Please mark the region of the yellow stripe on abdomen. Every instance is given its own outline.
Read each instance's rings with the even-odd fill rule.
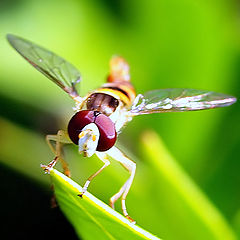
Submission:
[[[97,92],[107,94],[114,97],[115,98],[120,100],[127,106],[131,106],[131,105],[135,98],[135,91],[130,83],[129,82],[127,86],[125,83],[120,83],[108,83],[104,84],[102,88],[97,89],[95,92]]]

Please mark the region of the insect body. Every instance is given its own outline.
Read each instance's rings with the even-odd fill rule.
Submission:
[[[90,157],[95,153],[104,164],[99,170],[89,177],[84,186],[80,197],[86,192],[91,180],[95,177],[106,167],[110,164],[109,157],[113,158],[119,162],[129,171],[130,175],[128,179],[117,193],[110,198],[110,206],[114,209],[114,204],[120,197],[124,216],[133,221],[129,216],[126,207],[125,200],[134,178],[136,168],[136,164],[123,154],[118,148],[114,146],[118,135],[123,126],[135,116],[143,114],[166,112],[174,112],[198,110],[229,106],[235,102],[236,98],[224,94],[200,90],[175,88],[176,89],[160,89],[147,92],[136,96],[135,91],[130,81],[129,66],[123,58],[116,56],[111,59],[110,64],[110,73],[106,82],[102,87],[91,92],[86,97],[80,97],[77,90],[77,86],[81,79],[79,72],[74,66],[55,54],[29,41],[13,35],[8,35],[7,38],[10,44],[32,65],[60,87],[75,101],[76,107],[74,108],[76,112],[69,122],[67,131],[59,130],[57,135],[47,135],[46,140],[55,155],[55,159],[47,165],[41,165],[47,173],[60,160],[66,175],[71,176],[66,162],[62,158],[61,151],[62,145],[73,143],[78,145],[79,153],[83,153],[84,157]],[[52,145],[53,140],[56,144]]]

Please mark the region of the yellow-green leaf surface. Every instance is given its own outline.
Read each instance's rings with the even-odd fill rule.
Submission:
[[[164,216],[166,220],[166,224],[170,225],[174,229],[180,234],[182,229],[186,236],[188,235],[187,239],[217,239],[230,240],[237,239],[235,234],[229,224],[218,210],[201,190],[181,167],[171,155],[157,134],[151,131],[147,131],[143,136],[142,141],[143,145],[142,149],[147,160],[151,167],[155,183],[155,191],[154,198],[152,198],[152,203],[160,206],[158,210],[160,214]],[[177,228],[178,225],[184,227],[181,229]],[[164,206],[168,206],[166,210]]]
[[[82,199],[77,196],[83,189],[76,183],[55,169],[51,171],[51,174],[58,203],[60,207],[66,216],[73,225],[77,233],[84,239],[119,239],[129,239],[133,240],[138,239],[151,239],[155,240],[160,239],[132,223],[120,214],[115,211],[107,205],[95,197],[91,193],[86,192]]]

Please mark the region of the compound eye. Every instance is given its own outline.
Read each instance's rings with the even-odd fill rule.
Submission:
[[[115,144],[117,135],[114,124],[111,120],[110,118],[105,115],[100,113],[100,114],[97,115],[95,119],[95,124],[96,124],[98,128],[100,133],[99,142],[97,147],[97,151],[106,151],[108,150]]]
[[[78,144],[79,139],[79,135],[84,127],[89,124],[94,122],[97,126],[100,134],[97,149],[95,150],[100,151],[106,151],[112,147],[115,144],[117,135],[114,124],[109,117],[108,117],[104,114],[100,113],[96,111],[84,110],[77,112],[71,119],[68,125],[68,132],[69,136],[73,143]]]
[[[78,146],[79,134],[85,126],[91,123],[94,123],[95,118],[94,111],[84,110],[76,113],[71,119],[68,125],[68,132],[69,136],[73,143],[77,144]]]

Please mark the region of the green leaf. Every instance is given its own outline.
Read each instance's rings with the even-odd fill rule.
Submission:
[[[57,201],[61,209],[74,227],[79,236],[85,239],[132,239],[130,240],[139,239],[153,239],[155,240],[160,239],[136,225],[130,222],[130,221],[101,201],[88,192],[85,193],[82,199],[77,195],[83,190],[79,185],[63,174],[54,169],[50,172],[53,182]]]
[[[237,239],[235,233],[219,211],[211,202],[208,198],[181,167],[169,152],[157,134],[151,131],[146,131],[142,138],[143,147],[142,148],[145,158],[149,163],[155,184],[154,187],[155,192],[152,200],[152,205],[155,205],[156,210],[162,215],[161,218],[165,219],[165,224],[172,227],[175,237],[169,237],[170,232],[166,235],[163,229],[162,233],[171,239],[176,239],[177,234],[181,240],[181,233],[184,239],[232,239]]]

